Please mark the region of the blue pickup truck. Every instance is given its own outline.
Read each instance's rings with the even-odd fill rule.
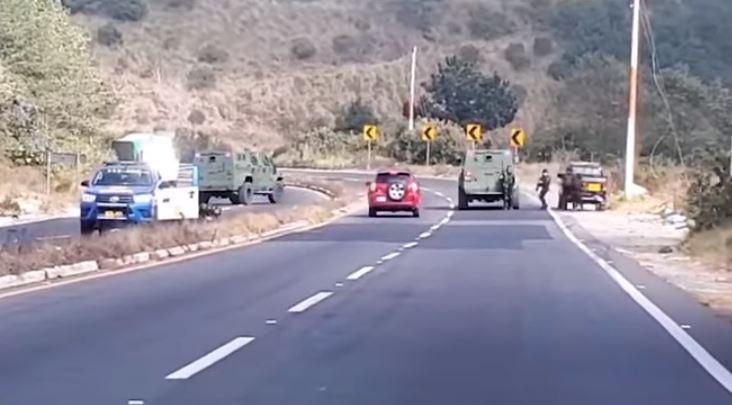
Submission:
[[[164,180],[159,173],[147,163],[136,161],[129,162],[110,162],[103,165],[90,180],[81,183],[85,188],[80,204],[80,230],[82,234],[90,234],[94,232],[117,227],[121,225],[147,223],[156,221],[194,219],[199,217],[198,175],[196,166],[184,164],[179,165],[178,176],[172,180]]]

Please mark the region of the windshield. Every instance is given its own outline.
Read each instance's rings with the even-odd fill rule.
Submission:
[[[129,167],[131,168],[122,167],[106,168],[99,171],[97,173],[93,178],[92,185],[99,186],[112,185],[135,186],[149,186],[153,184],[153,177],[151,171],[148,169]]]
[[[593,166],[573,166],[573,172],[582,176],[602,177],[603,175],[601,167]]]

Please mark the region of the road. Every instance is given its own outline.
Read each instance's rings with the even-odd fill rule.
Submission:
[[[53,219],[10,226],[0,228],[0,245],[13,244],[19,241],[26,242],[38,239],[61,239],[79,235],[79,218],[58,218]],[[304,205],[314,203],[324,198],[322,194],[306,189],[287,187],[282,200],[277,204],[270,204],[265,197],[256,196],[251,206],[233,206],[226,200],[213,198],[212,203],[223,207],[223,216],[243,212],[272,212],[283,209],[290,209],[296,205]]]
[[[422,218],[391,216],[368,218],[363,211],[324,227],[245,248],[168,265],[0,299],[0,404],[124,404],[169,405],[288,404],[469,405],[501,404],[576,405],[593,404],[732,404],[732,395],[720,384],[732,362],[732,327],[686,295],[618,256],[612,261],[631,288],[642,281],[644,295],[664,314],[691,328],[665,324],[660,314],[649,315],[607,272],[580,250],[551,218],[526,197],[521,212],[483,209],[452,211],[446,198],[426,192]],[[425,181],[423,185],[455,201],[455,185],[449,182]],[[603,255],[609,254],[584,234],[582,239]],[[709,373],[710,360],[722,363]]]

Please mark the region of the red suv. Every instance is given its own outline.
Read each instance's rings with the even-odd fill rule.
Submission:
[[[367,183],[368,188],[369,217],[375,217],[379,211],[397,212],[398,211],[410,211],[414,217],[419,217],[420,214],[419,209],[421,201],[421,193],[419,185],[414,176],[410,173],[406,171],[401,170],[399,171],[384,171],[377,173],[375,181]]]

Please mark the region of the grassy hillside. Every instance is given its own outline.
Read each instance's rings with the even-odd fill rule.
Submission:
[[[301,1],[293,0],[148,0],[82,1],[66,0],[77,19],[96,32],[95,54],[121,101],[112,124],[114,131],[158,126],[189,127],[188,117],[194,109],[202,112],[206,119],[196,129],[225,135],[229,139],[273,148],[295,133],[320,125],[332,125],[338,108],[360,96],[376,109],[378,115],[398,117],[408,93],[409,52],[414,44],[420,47],[419,79],[425,81],[441,57],[458,52],[481,59],[487,71],[496,70],[528,90],[530,97],[519,117],[529,129],[533,128],[547,97],[546,68],[556,55],[548,44],[538,57],[532,54],[533,41],[542,31],[535,28],[552,4],[552,0],[517,1],[510,5],[498,0],[382,0],[362,1],[322,0]],[[528,59],[519,61],[517,70],[507,61],[504,52],[510,42],[524,45]]]

